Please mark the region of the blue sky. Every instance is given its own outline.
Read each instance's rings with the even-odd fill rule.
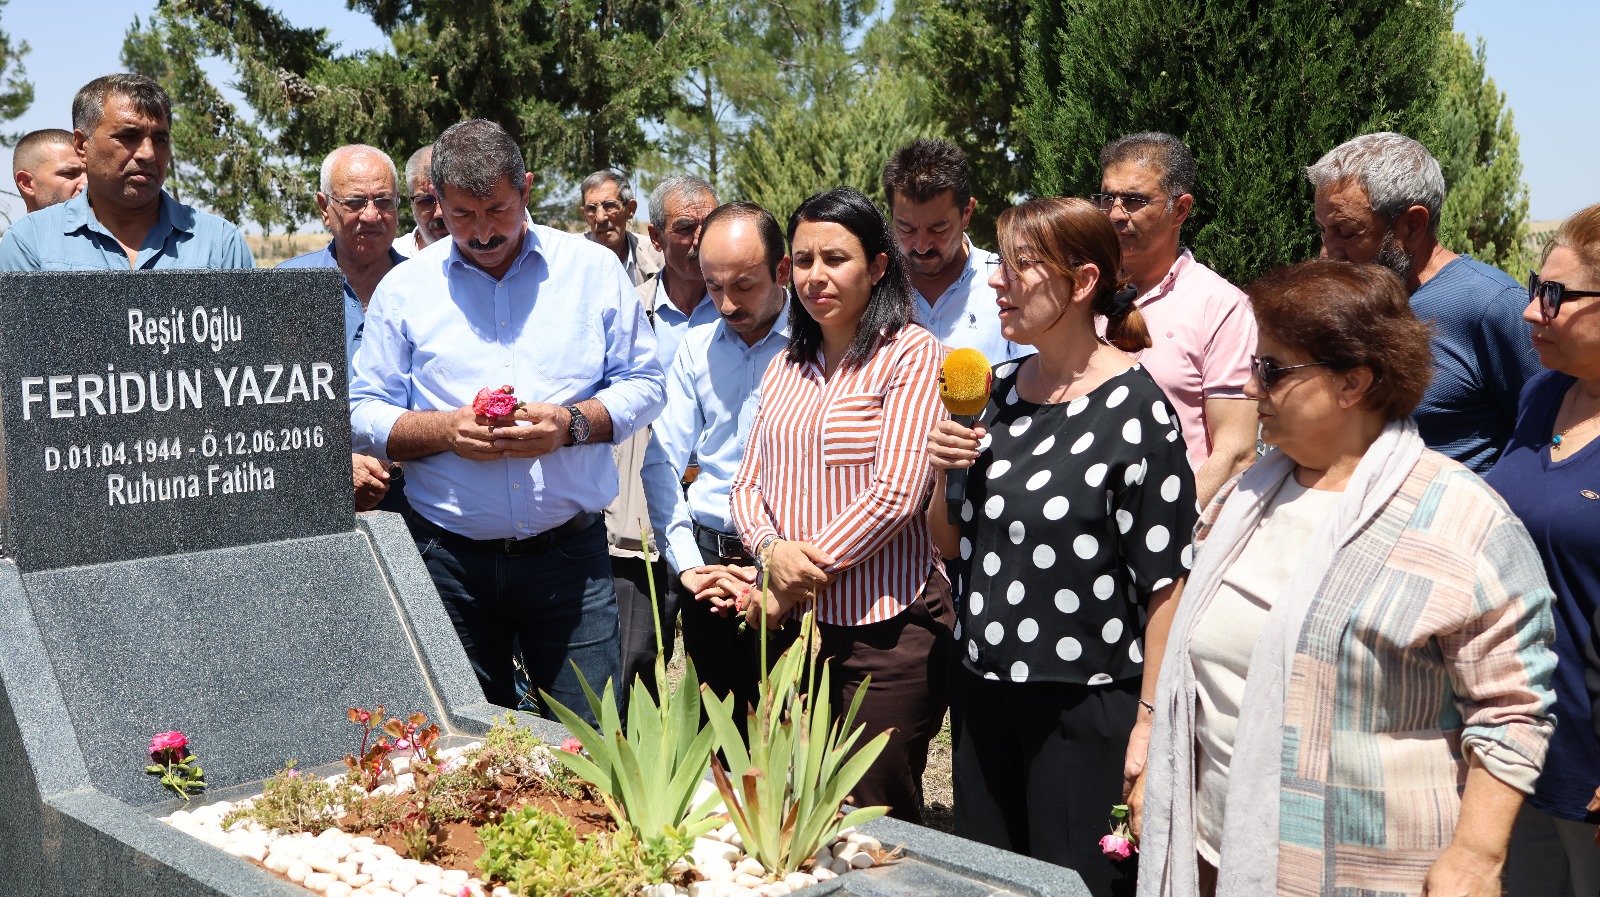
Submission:
[[[1531,195],[1530,216],[1535,220],[1558,219],[1600,199],[1600,167],[1588,162],[1600,140],[1600,120],[1594,100],[1583,100],[1593,79],[1591,69],[1592,37],[1600,32],[1600,3],[1587,0],[1466,0],[1457,16],[1456,29],[1487,41],[1489,73],[1508,97],[1521,139],[1520,152]],[[24,62],[37,94],[32,109],[6,128],[25,131],[43,127],[69,127],[70,100],[77,88],[95,76],[118,70],[122,36],[135,15],[150,16],[155,0],[11,0],[0,13],[0,27],[33,47]],[[331,37],[349,50],[383,45],[383,37],[364,16],[347,11],[339,0],[281,0],[272,4],[296,23],[328,27]],[[0,209],[20,214],[21,201],[0,196]],[[10,172],[10,150],[0,148],[0,167]]]

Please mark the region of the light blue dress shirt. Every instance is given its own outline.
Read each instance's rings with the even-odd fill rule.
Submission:
[[[679,344],[689,329],[703,325],[711,325],[720,321],[720,314],[708,294],[704,294],[690,314],[686,316],[668,297],[665,286],[663,272],[653,278],[654,292],[651,306],[654,316],[654,329],[657,347],[657,356],[664,370],[668,370],[672,364]]]
[[[988,284],[990,274],[989,261],[997,255],[972,245],[964,236],[968,249],[967,263],[959,278],[933,303],[914,290],[913,317],[948,348],[973,348],[982,352],[991,365],[1033,354],[1033,348],[1006,341],[1001,333],[996,293]]]
[[[664,545],[669,564],[679,573],[703,564],[691,523],[728,533],[735,532],[730,509],[730,486],[743,460],[745,445],[759,405],[761,382],[771,362],[785,351],[789,337],[787,303],[770,332],[752,347],[720,320],[712,326],[691,328],[679,347],[668,375],[666,408],[655,424],[643,471],[647,502],[658,545]],[[685,497],[680,478],[692,454],[698,458],[699,473]]]
[[[71,200],[33,212],[14,224],[0,242],[0,271],[130,270],[129,260],[116,238],[98,222],[90,207],[87,191]],[[238,229],[221,218],[178,202],[163,190],[158,221],[147,234],[136,258],[138,270],[175,269],[254,269],[255,260]]]
[[[354,374],[354,357],[363,336],[365,312],[356,293],[346,278],[344,285],[344,313],[347,354],[347,370],[351,378]],[[334,243],[331,239],[324,248],[288,259],[278,264],[275,268],[317,268],[338,267]],[[406,261],[407,257],[390,247],[389,254],[392,264],[398,265]]]
[[[663,405],[664,378],[645,313],[614,254],[577,236],[531,224],[504,278],[496,280],[462,256],[452,240],[440,240],[381,280],[368,307],[361,351],[357,353],[350,402],[355,451],[387,459],[387,441],[395,422],[405,411],[451,411],[469,404],[481,388],[511,384],[519,400],[566,405],[590,398],[601,400],[611,418],[615,441],[624,440],[654,419]],[[448,451],[406,462],[407,497],[415,511],[439,526],[473,539],[523,538],[554,528],[581,512],[601,512],[617,495],[618,479],[610,442],[560,448],[543,458],[472,461]]]

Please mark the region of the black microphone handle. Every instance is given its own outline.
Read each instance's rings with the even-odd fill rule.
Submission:
[[[948,521],[951,525],[959,526],[961,522],[960,512],[965,500],[966,487],[970,468],[959,468],[946,471],[946,494]],[[954,415],[953,420],[964,427],[972,428],[976,415]]]

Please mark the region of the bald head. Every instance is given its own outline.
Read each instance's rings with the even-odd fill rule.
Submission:
[[[61,129],[43,129],[26,134],[18,143],[13,154],[13,176],[28,212],[70,200],[83,190],[86,169],[74,148],[71,132]]]
[[[378,166],[387,172],[391,185],[391,195],[399,195],[398,171],[388,154],[372,146],[360,144],[340,146],[326,156],[321,168],[320,179],[320,190],[325,194],[333,192],[335,174],[341,170],[354,164],[365,163]]]
[[[396,166],[387,154],[371,146],[348,145],[334,150],[325,158],[321,171],[321,190],[315,195],[325,225],[333,236],[335,252],[341,268],[351,267],[384,262],[395,237],[398,223],[399,186]]]

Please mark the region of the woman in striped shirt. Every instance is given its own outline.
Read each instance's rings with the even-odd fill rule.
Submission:
[[[872,679],[858,716],[869,736],[893,728],[889,745],[853,793],[857,806],[887,805],[898,819],[921,821],[921,778],[928,746],[947,708],[948,665],[953,620],[949,586],[922,512],[931,492],[932,477],[922,438],[944,414],[937,390],[943,351],[935,338],[912,322],[912,296],[898,248],[877,208],[858,190],[839,188],[812,196],[795,211],[787,225],[794,272],[788,349],[769,368],[762,383],[762,401],[731,496],[733,517],[745,544],[769,574],[768,621],[773,625],[792,609],[814,604],[821,638],[820,657],[833,662],[833,707],[847,707],[868,676]]]

